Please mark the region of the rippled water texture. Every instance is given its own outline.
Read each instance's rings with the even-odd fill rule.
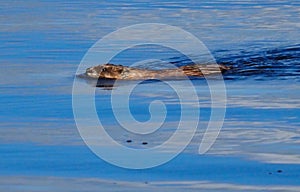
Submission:
[[[184,191],[300,191],[300,102],[299,98],[300,92],[299,78],[300,70],[300,4],[298,0],[234,1],[194,1],[180,2],[163,0],[147,2],[143,1],[33,1],[4,1],[0,2],[0,181],[0,191],[98,191],[102,189],[106,191]],[[89,48],[98,40],[109,33],[126,26],[145,22],[150,23],[162,23],[177,26],[191,33],[203,41],[218,63],[233,67],[224,76],[227,94],[227,106],[224,124],[216,142],[206,154],[198,155],[198,148],[211,114],[211,96],[205,79],[192,79],[193,84],[196,88],[200,105],[200,119],[197,132],[191,143],[183,153],[168,163],[156,168],[144,170],[128,170],[112,166],[95,156],[85,144],[79,134],[75,124],[72,109],[72,87],[78,65]],[[141,135],[133,134],[121,128],[117,123],[110,105],[111,87],[96,88],[95,104],[99,118],[106,127],[107,132],[119,143],[131,148],[138,149],[151,148],[159,145],[175,131],[180,115],[180,104],[177,96],[173,90],[161,81],[150,81],[138,85],[130,97],[131,111],[136,119],[142,122],[150,119],[149,104],[156,99],[165,102],[168,113],[167,119],[161,130],[149,135]],[[179,66],[190,62],[187,58],[175,52],[146,46],[122,52],[112,60],[113,63],[127,65],[147,59],[147,68],[158,67],[163,61]],[[95,82],[82,79],[82,85],[93,87]],[[182,89],[186,88],[184,81],[174,81]],[[119,90],[127,85],[121,83],[113,89]]]

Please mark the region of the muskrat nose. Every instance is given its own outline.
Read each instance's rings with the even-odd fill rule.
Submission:
[[[92,68],[88,68],[86,69],[86,73],[84,73],[90,77],[97,78],[98,76],[98,75],[95,70],[91,67]]]
[[[92,67],[86,69],[86,74],[92,75],[93,74],[94,76],[96,72],[94,68]]]
[[[92,75],[94,72],[95,71],[91,68],[87,68],[85,71],[86,74],[88,75]]]
[[[86,71],[86,73],[92,73],[93,72],[91,68],[87,68]]]

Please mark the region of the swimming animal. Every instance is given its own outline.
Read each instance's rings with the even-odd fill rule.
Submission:
[[[172,69],[152,70],[138,68],[112,64],[104,64],[102,65],[95,66],[86,69],[86,73],[85,73],[88,77],[95,78],[115,79],[120,80],[126,80],[161,79],[178,79],[186,77],[204,77],[202,76],[207,75],[216,74],[225,71],[231,68],[223,65],[210,64],[210,65],[195,64],[187,65],[180,67]]]

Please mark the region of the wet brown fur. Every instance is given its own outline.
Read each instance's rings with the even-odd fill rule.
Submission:
[[[229,67],[222,65],[207,65],[193,64],[180,67],[175,69],[153,70],[141,69],[119,65],[109,64],[103,64],[105,65],[100,65],[88,68],[86,71],[86,75],[93,78],[119,79],[130,80],[153,79],[166,79],[179,78],[183,78],[187,76],[192,76],[201,77],[205,75],[216,74],[225,71],[229,69]]]

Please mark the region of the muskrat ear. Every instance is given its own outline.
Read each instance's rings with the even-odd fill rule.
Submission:
[[[123,72],[124,68],[122,65],[118,65],[113,69],[116,69],[114,70],[120,74]]]

